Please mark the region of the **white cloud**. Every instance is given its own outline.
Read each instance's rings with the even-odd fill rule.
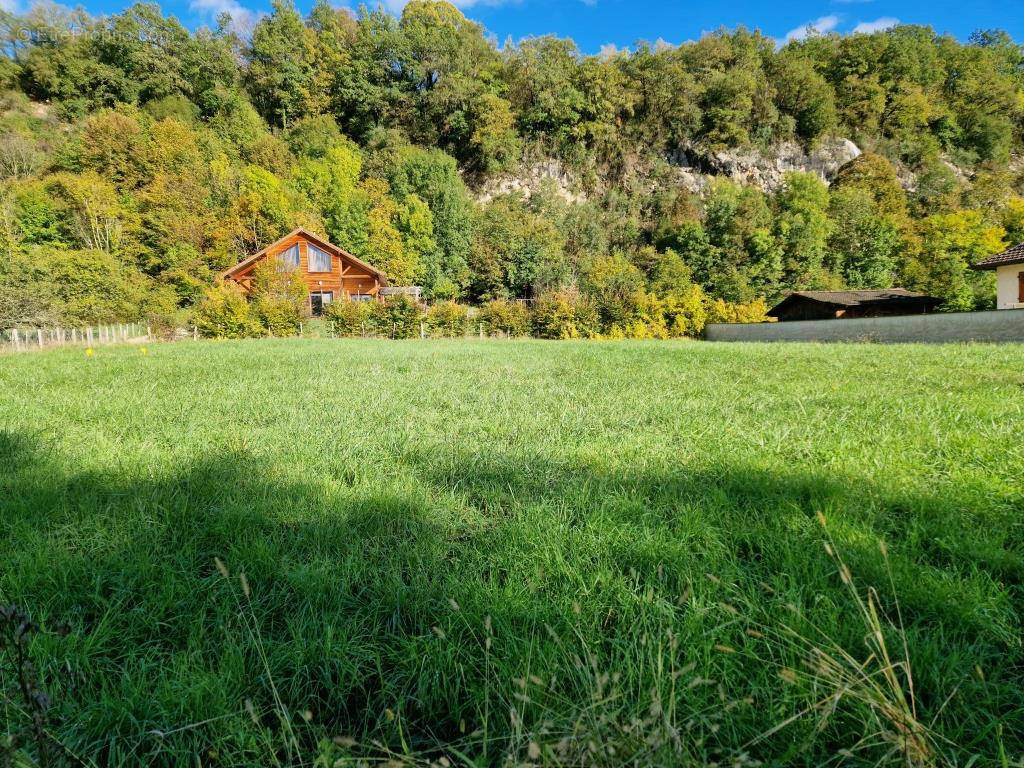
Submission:
[[[610,59],[616,57],[622,50],[614,43],[606,43],[600,47],[598,56],[603,59]]]
[[[856,25],[852,31],[853,34],[863,33],[868,34],[875,32],[882,31],[893,27],[899,24],[899,19],[892,17],[882,17],[870,22],[861,22]]]
[[[231,30],[242,36],[248,36],[264,13],[254,11],[241,5],[237,0],[190,0],[190,9],[215,21],[223,14],[228,14],[231,18]]]
[[[14,13],[16,9],[16,0],[0,0],[0,10],[5,12]]]
[[[838,16],[834,15],[827,15],[788,31],[784,38],[783,42],[797,41],[806,39],[810,33],[826,34],[836,29],[840,20]]]

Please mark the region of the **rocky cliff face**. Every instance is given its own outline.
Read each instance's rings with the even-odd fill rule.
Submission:
[[[796,171],[816,173],[826,182],[831,182],[840,167],[860,155],[862,151],[849,139],[833,139],[808,152],[795,142],[785,142],[768,152],[755,149],[707,150],[692,144],[678,149],[666,158],[676,171],[678,183],[695,194],[704,195],[714,177],[726,177],[740,184],[757,186],[768,194],[775,191],[782,185],[785,172]],[[500,195],[518,192],[528,198],[546,186],[568,202],[579,202],[588,198],[578,177],[557,159],[546,159],[525,164],[515,173],[489,180],[477,192],[477,201],[486,204]]]
[[[796,171],[815,173],[828,183],[832,180],[841,166],[859,156],[862,152],[850,139],[837,139],[823,143],[810,153],[794,142],[781,143],[774,151],[767,153],[754,149],[736,149],[715,151],[703,150],[692,145],[681,149],[669,156],[669,161],[678,168],[681,183],[695,193],[704,193],[712,177],[723,176],[741,184],[756,186],[768,193],[774,192],[782,185],[785,172]]]
[[[523,165],[516,174],[502,176],[489,180],[478,190],[476,195],[478,202],[485,204],[502,195],[519,192],[527,199],[545,186],[552,188],[558,196],[570,203],[581,202],[586,199],[579,181],[573,173],[564,167],[559,159],[547,159]]]

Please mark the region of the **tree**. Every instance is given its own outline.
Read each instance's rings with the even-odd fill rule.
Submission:
[[[628,129],[639,141],[653,147],[675,149],[695,135],[699,129],[702,117],[698,103],[700,87],[694,73],[689,71],[677,51],[667,47],[657,48],[642,42],[632,55],[619,58],[615,63],[621,69],[627,82],[626,88],[634,95]]]
[[[466,146],[470,151],[462,153],[467,166],[483,177],[492,176],[503,171],[510,170],[520,158],[521,144],[515,125],[515,116],[509,103],[497,94],[485,92],[475,98],[469,108],[472,127]]]
[[[987,225],[979,211],[961,211],[954,213],[931,216],[920,222],[921,249],[906,262],[904,276],[908,288],[921,291],[942,299],[944,308],[953,311],[965,311],[989,305],[994,294],[990,273],[981,273],[970,269],[970,265],[1005,248],[1003,228]]]
[[[412,193],[426,203],[432,216],[433,237],[438,249],[434,258],[429,261],[426,278],[430,281],[428,288],[433,292],[453,298],[460,294],[469,282],[469,260],[473,225],[473,212],[468,193],[454,158],[439,150],[428,150],[403,143],[387,143],[375,149],[368,162],[368,174],[386,180],[396,199],[405,199]]]
[[[563,257],[564,240],[552,222],[527,210],[517,196],[502,196],[486,206],[479,214],[470,261],[475,277],[471,290],[475,298],[486,300],[497,298],[527,298],[561,285],[569,275]]]
[[[270,336],[289,336],[298,332],[301,319],[308,314],[308,290],[299,272],[289,268],[277,259],[263,259],[252,272],[252,281],[250,314]]]
[[[458,158],[462,165],[478,173],[491,173],[507,168],[518,159],[519,143],[510,106],[502,96],[497,80],[501,67],[500,57],[486,38],[482,26],[469,20],[451,3],[434,0],[414,0],[404,6],[398,31],[404,43],[399,49],[399,66],[410,91],[416,113],[409,126],[411,135],[420,142],[440,146]]]
[[[827,186],[814,174],[798,172],[785,173],[783,186],[775,197],[778,210],[775,225],[775,235],[783,255],[783,279],[787,287],[794,289],[826,288],[830,279],[824,273],[827,244],[833,226],[828,216],[829,195]]]
[[[841,189],[850,187],[862,189],[869,193],[881,213],[901,217],[906,216],[906,198],[894,167],[885,157],[874,153],[866,152],[841,167],[832,182],[832,189]]]
[[[274,0],[272,13],[261,20],[255,27],[249,52],[250,64],[246,74],[246,84],[254,104],[264,118],[271,124],[285,127],[305,116],[318,114],[328,107],[328,84],[317,66],[316,32],[305,25],[291,0]]]
[[[712,295],[734,301],[746,301],[757,295],[774,294],[783,276],[783,253],[772,231],[773,218],[764,194],[754,187],[742,187],[728,180],[716,180],[705,203],[705,223],[702,229],[690,225],[691,237],[671,245],[694,271],[694,279]]]
[[[35,253],[46,265],[48,281],[56,295],[62,321],[72,325],[116,322],[137,319],[141,316],[145,288],[142,282],[134,279],[130,271],[126,270],[112,254],[104,250],[94,249],[51,250],[47,249]]]
[[[104,109],[91,115],[86,121],[82,129],[78,145],[78,163],[83,168],[94,171],[108,181],[121,188],[135,188],[147,179],[150,161],[148,129],[143,124],[143,117],[138,111],[126,108],[119,110]]]
[[[642,301],[645,288],[645,281],[641,271],[620,253],[599,257],[592,262],[583,277],[583,288],[587,294],[594,297],[603,326],[624,325],[633,320],[636,305]]]
[[[243,172],[238,196],[232,207],[237,224],[236,236],[243,250],[251,253],[275,240],[287,231],[292,218],[292,209],[287,192],[281,180],[271,172],[254,165],[248,165]]]
[[[772,80],[776,90],[776,103],[781,113],[791,116],[794,120],[796,135],[806,143],[812,143],[825,133],[835,127],[837,120],[833,87],[815,69],[812,61],[796,53],[794,49],[787,48],[775,60]]]
[[[340,131],[335,120],[329,115],[317,115],[303,118],[293,123],[287,133],[287,139],[288,147],[295,156],[321,159],[325,157],[329,151],[347,143]]]
[[[138,225],[137,219],[133,212],[123,207],[114,188],[93,170],[80,174],[60,173],[49,178],[46,188],[49,193],[61,201],[66,216],[61,223],[62,239],[75,244],[84,249],[102,251],[108,253],[125,252]]]
[[[416,193],[405,196],[404,204],[399,207],[397,225],[402,237],[404,250],[408,255],[408,262],[415,266],[406,283],[423,284],[427,299],[454,299],[458,293],[458,286],[452,282],[446,281],[441,270],[439,249],[434,238],[433,217],[427,204]]]
[[[1024,197],[1015,196],[1009,200],[1002,212],[1002,219],[1001,223],[1006,233],[1006,241],[1012,245],[1024,243]]]
[[[842,275],[845,285],[852,288],[871,289],[886,289],[896,286],[896,275],[903,243],[899,227],[893,218],[880,212],[874,199],[867,190],[855,187],[845,187],[833,192],[830,203],[830,214],[835,227],[829,240],[831,266]]]
[[[353,252],[365,260],[372,260],[387,276],[393,285],[412,285],[422,273],[423,267],[420,251],[405,248],[401,233],[398,228],[400,208],[390,196],[390,190],[386,182],[376,179],[368,179],[359,186],[360,202],[365,208],[367,236],[365,246]]]

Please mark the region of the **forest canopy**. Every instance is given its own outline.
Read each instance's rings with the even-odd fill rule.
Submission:
[[[384,269],[392,283],[422,285],[429,300],[493,301],[572,293],[584,297],[605,327],[642,328],[651,302],[740,305],[760,299],[772,303],[790,290],[905,287],[930,292],[955,311],[992,305],[991,275],[970,271],[969,263],[1024,239],[1024,50],[1003,31],[982,30],[963,43],[925,27],[901,26],[873,34],[815,35],[784,45],[748,29],[721,30],[680,46],[640,44],[614,55],[584,56],[570,39],[539,37],[498,46],[481,26],[444,1],[411,0],[398,18],[378,9],[350,12],[319,1],[305,18],[286,0],[280,1],[243,37],[226,17],[214,29],[188,30],[154,4],[140,4],[101,18],[53,5],[40,5],[20,16],[0,11],[0,325],[130,320],[186,310],[207,294],[218,272],[300,225]],[[699,190],[682,182],[678,158],[751,150],[770,158],[783,144],[809,151],[840,137],[864,151],[827,182],[818,172],[791,171],[772,189],[716,176]],[[554,163],[569,183],[508,184],[539,163]]]

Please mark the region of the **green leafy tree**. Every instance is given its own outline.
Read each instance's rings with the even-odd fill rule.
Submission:
[[[945,309],[953,311],[965,311],[990,305],[993,301],[994,289],[990,273],[980,273],[970,269],[970,264],[1001,251],[1005,246],[1002,228],[988,225],[979,211],[960,211],[955,213],[935,215],[924,219],[919,226],[921,242],[920,251],[908,259],[903,269],[907,287],[927,293],[943,300]]]
[[[787,48],[776,58],[772,79],[776,92],[776,103],[781,113],[793,117],[796,135],[805,142],[812,143],[837,125],[834,88],[815,70],[814,61]]]
[[[870,194],[881,213],[903,218],[906,214],[906,197],[895,170],[891,162],[881,155],[866,152],[841,167],[832,182],[832,189],[859,188]]]
[[[237,224],[237,237],[242,250],[252,252],[272,242],[288,231],[293,212],[287,191],[281,179],[265,169],[250,164],[242,172],[239,193],[233,204],[233,211]]]
[[[642,272],[620,253],[599,257],[592,262],[583,277],[583,290],[595,299],[602,326],[607,327],[614,325],[624,326],[632,320],[644,298],[645,282]]]
[[[318,114],[327,108],[329,103],[328,84],[316,63],[318,54],[315,31],[306,26],[291,0],[274,0],[272,13],[261,20],[255,27],[249,52],[249,67],[246,73],[246,84],[255,106],[269,123],[285,127],[305,116]]]
[[[830,203],[830,213],[834,226],[829,242],[829,259],[832,268],[840,272],[847,287],[866,289],[884,289],[896,286],[903,240],[898,224],[892,217],[881,213],[868,190],[855,187],[847,187],[834,191]]]
[[[40,251],[36,256],[45,262],[48,279],[57,297],[63,322],[72,325],[82,325],[140,319],[146,286],[119,262],[111,253],[101,249],[65,250]]]
[[[830,281],[826,273],[825,264],[828,241],[833,225],[828,216],[829,194],[827,186],[814,174],[798,172],[785,173],[783,186],[777,194],[775,200],[778,210],[775,225],[775,235],[783,255],[783,279],[786,286],[795,289],[826,288]]]
[[[455,298],[462,293],[469,281],[469,259],[473,225],[473,210],[467,190],[453,158],[440,150],[428,150],[403,143],[381,146],[370,158],[368,174],[386,180],[394,197],[402,201],[413,194],[426,203],[431,215],[433,232],[432,237],[437,247],[431,258],[425,260],[425,285],[431,296]]]
[[[472,289],[475,296],[481,299],[504,298],[527,298],[563,283],[568,276],[564,255],[562,235],[552,222],[526,209],[519,198],[514,196],[503,196],[490,203],[481,211],[477,222],[476,237],[471,254],[471,263],[476,279]]]

